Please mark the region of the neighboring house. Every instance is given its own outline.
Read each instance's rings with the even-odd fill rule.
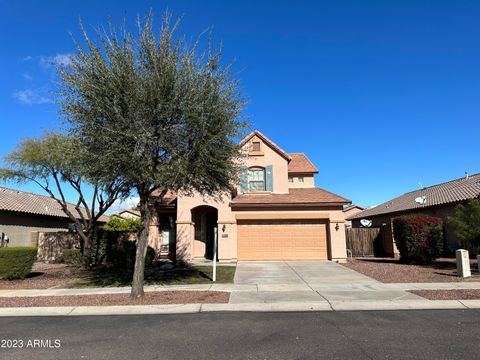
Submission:
[[[371,220],[373,227],[382,227],[387,240],[383,250],[386,254],[391,256],[398,253],[394,240],[392,230],[392,219],[397,216],[409,214],[424,214],[439,217],[443,219],[445,240],[444,245],[444,250],[447,254],[464,245],[460,244],[459,240],[453,235],[453,229],[447,224],[447,218],[455,213],[455,207],[459,204],[480,196],[480,174],[476,174],[471,176],[467,176],[454,180],[407,193],[375,207],[367,209],[346,219],[352,221],[352,227],[362,227],[361,220]]]
[[[110,217],[117,217],[123,219],[140,219],[141,217],[140,211],[138,209],[134,208],[130,209],[129,209],[121,211],[117,213],[111,214]]]
[[[218,257],[220,261],[230,262],[240,260],[324,260],[345,261],[346,253],[343,207],[351,201],[328,191],[315,187],[314,176],[319,171],[303,153],[288,154],[259,131],[253,131],[239,143],[247,154],[241,168],[241,181],[232,193],[224,193],[215,198],[169,192],[159,207],[158,217],[152,225],[150,244],[161,238],[170,244],[171,256],[181,260],[189,261],[203,258],[212,259],[213,255],[214,233],[218,232]]]
[[[5,233],[9,238],[9,246],[36,246],[37,236],[38,232],[49,232],[68,231],[72,224],[71,220],[66,216],[61,207],[55,200],[50,197],[2,187],[0,187],[0,234]],[[77,213],[74,204],[68,204],[73,213]],[[103,216],[102,221],[107,220]]]
[[[343,210],[346,219],[366,209],[367,208],[354,204],[353,204],[349,206],[346,206]],[[350,220],[346,220],[345,225],[346,228],[348,228],[352,227],[352,223]]]

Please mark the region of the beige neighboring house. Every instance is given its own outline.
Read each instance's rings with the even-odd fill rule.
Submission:
[[[352,227],[352,223],[351,220],[348,220],[349,217],[353,216],[358,213],[361,212],[367,208],[355,204],[351,204],[353,205],[347,206],[343,209],[343,211],[345,215],[345,219],[347,219],[345,223],[346,228],[348,228]]]
[[[454,235],[452,227],[447,222],[448,217],[454,215],[457,204],[465,204],[469,199],[480,198],[480,173],[469,176],[467,176],[453,180],[406,193],[375,207],[370,208],[346,218],[351,221],[354,228],[359,227],[363,227],[361,220],[367,220],[371,221],[371,227],[381,228],[384,233],[385,239],[382,244],[383,249],[381,249],[385,255],[393,256],[399,253],[394,240],[392,226],[392,222],[393,218],[403,215],[423,214],[438,217],[443,220],[444,232],[444,251],[445,255],[452,255],[456,249],[467,246],[461,243]]]
[[[235,262],[239,260],[320,260],[345,261],[346,257],[344,206],[350,204],[350,200],[315,186],[314,175],[319,172],[304,153],[287,153],[259,131],[254,131],[242,140],[240,144],[248,155],[241,167],[241,180],[232,193],[224,193],[215,198],[169,192],[159,208],[156,221],[152,223],[150,244],[160,240],[164,246],[168,245],[171,257],[179,260],[190,261],[197,259],[213,259],[214,234],[218,231],[218,260],[224,262]]]
[[[9,246],[37,246],[38,232],[50,232],[67,231],[71,228],[72,222],[65,214],[58,203],[50,197],[3,187],[0,187],[0,237],[3,232],[9,237]],[[69,203],[69,207],[72,213],[76,213],[75,205]],[[104,222],[109,219],[103,216],[100,221]]]
[[[138,209],[134,208],[125,210],[113,214],[109,216],[112,217],[117,217],[123,219],[140,219],[141,217],[140,211]]]

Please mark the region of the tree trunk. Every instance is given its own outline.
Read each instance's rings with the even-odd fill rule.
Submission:
[[[85,267],[88,268],[90,267],[91,253],[92,249],[91,242],[91,233],[88,233],[84,232],[82,226],[77,229],[78,236],[80,237],[80,240],[83,258],[83,262]]]
[[[144,277],[145,259],[148,246],[149,228],[152,220],[154,208],[152,204],[149,204],[148,197],[140,195],[140,209],[142,217],[141,230],[137,240],[136,257],[132,282],[131,299],[143,298],[144,294]]]

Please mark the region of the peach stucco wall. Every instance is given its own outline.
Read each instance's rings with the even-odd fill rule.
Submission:
[[[206,205],[216,208],[218,211],[218,229],[219,233],[218,240],[218,255],[220,261],[228,261],[236,257],[236,221],[229,205],[231,200],[230,195],[226,193],[217,197],[203,196],[199,194],[179,194],[177,201],[177,258],[184,260],[190,260],[194,258],[203,256],[204,249],[198,244],[194,244],[194,224],[192,220],[192,214],[191,210],[199,206]],[[222,231],[223,225],[226,227],[225,232]]]
[[[293,182],[288,182],[288,187],[291,188],[311,188],[315,187],[314,178],[313,174],[306,174],[304,175],[289,175],[293,178]],[[304,181],[302,182],[299,181],[299,177],[303,177]]]
[[[192,209],[204,205],[212,206],[218,210],[218,252],[219,260],[226,262],[237,260],[237,219],[315,219],[327,220],[327,234],[329,258],[336,261],[344,261],[346,257],[346,250],[344,224],[344,214],[341,208],[297,211],[285,210],[241,211],[233,212],[230,206],[231,195],[226,193],[216,198],[202,196],[198,194],[179,194],[177,198],[177,259],[188,261],[204,255],[204,243],[195,242],[194,224],[192,220]],[[288,193],[288,188],[299,187],[314,187],[314,177],[305,175],[303,183],[288,183],[288,161],[259,138],[254,136],[243,148],[250,155],[242,160],[242,165],[249,167],[254,166],[266,167],[271,165],[273,172],[273,193]],[[249,152],[252,141],[261,141],[261,151],[254,153]],[[336,223],[340,229],[335,230]],[[221,230],[225,224],[225,231]]]
[[[345,262],[347,257],[346,249],[345,226],[345,219],[344,215],[343,210],[339,210],[330,212],[329,225],[328,229],[329,241],[329,251],[330,249],[329,259],[333,261],[341,262]],[[338,230],[335,228],[338,223]]]
[[[261,143],[261,151],[257,153],[249,153],[249,156],[242,162],[244,166],[250,167],[255,166],[259,166],[264,167],[272,165],[273,175],[273,193],[288,193],[288,164],[287,160],[256,136],[254,136],[249,142],[244,145],[244,149],[248,152],[252,142],[257,141]],[[237,188],[238,192],[240,193],[240,187]]]
[[[194,243],[194,224],[191,218],[191,210],[198,206],[205,205],[213,206],[218,209],[218,251],[219,261],[226,262],[236,261],[237,257],[237,220],[245,220],[249,219],[264,220],[301,219],[319,219],[327,221],[327,233],[329,260],[343,262],[346,258],[345,227],[344,214],[342,210],[316,210],[294,211],[290,210],[268,211],[244,211],[232,212],[229,203],[229,198],[225,196],[223,202],[216,199],[211,199],[207,200],[199,195],[185,196],[179,197],[178,203],[179,215],[177,219],[177,258],[183,260],[189,261],[197,257],[203,256],[204,249],[198,249],[196,254],[193,249],[200,247]],[[221,231],[224,224],[225,226],[225,232]],[[335,229],[337,223],[340,229]]]

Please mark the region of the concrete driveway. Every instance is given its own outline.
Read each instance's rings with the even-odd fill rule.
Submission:
[[[393,290],[384,284],[339,264],[325,261],[240,261],[237,265],[234,281],[235,285],[244,286],[256,286],[256,291],[235,292],[231,294],[230,303],[266,302],[303,301],[315,302],[320,301],[371,300],[419,299],[419,297],[402,290]]]
[[[293,286],[299,289],[306,290],[325,285],[345,285],[360,284],[364,285],[375,284],[379,284],[379,282],[373,279],[341,265],[333,262],[319,261],[242,261],[237,264],[237,268],[234,280],[235,284],[256,284],[261,288],[267,289],[271,285],[288,285]]]

